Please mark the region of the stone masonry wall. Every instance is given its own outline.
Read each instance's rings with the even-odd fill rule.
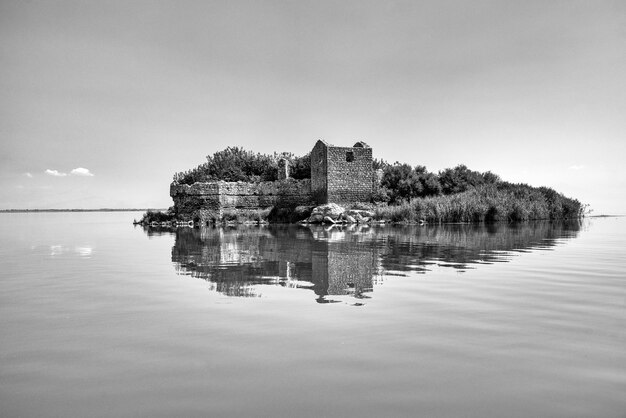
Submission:
[[[191,185],[185,185],[171,184],[170,189],[170,195],[173,199],[178,213],[185,217],[193,218],[220,219],[224,209],[259,209],[274,206],[290,206],[310,204],[312,200],[310,180],[298,180],[288,179],[283,181],[253,183],[239,182],[215,182],[195,183]]]
[[[318,140],[315,145],[310,154],[311,178],[311,187],[313,195],[319,202],[317,203],[327,203],[327,154],[328,144],[320,140]]]
[[[372,163],[372,149],[360,147],[327,147],[327,201],[336,203],[357,202],[369,202],[372,196],[372,178],[373,174]]]

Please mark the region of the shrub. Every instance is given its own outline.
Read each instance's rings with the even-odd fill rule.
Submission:
[[[149,210],[143,214],[142,218],[139,223],[146,225],[152,222],[158,222],[158,223],[171,221],[175,219],[176,217],[174,206],[165,211],[159,211]]]
[[[383,172],[383,176],[381,182],[381,187],[380,196],[374,196],[384,202],[383,198],[388,196],[388,201],[392,203],[398,203],[404,201],[409,201],[414,198],[436,195],[441,192],[441,187],[437,178],[434,174],[428,172],[424,166],[417,166],[414,168],[407,164],[402,164],[396,163],[393,165],[387,165]]]
[[[486,184],[495,184],[500,181],[500,177],[488,171],[484,173],[471,170],[464,165],[459,165],[451,169],[449,168],[439,172],[438,178],[443,194],[452,194],[461,193],[473,187],[474,187]]]
[[[181,184],[192,184],[196,182],[219,181],[243,181],[247,182],[274,181],[278,176],[278,159],[287,158],[290,163],[290,177],[297,179],[310,178],[310,155],[296,157],[289,153],[268,155],[245,150],[239,147],[229,147],[212,155],[207,156],[207,162],[199,165],[195,168],[184,172],[175,173],[173,179],[174,183]]]
[[[211,156],[207,156],[207,162],[200,165],[194,169],[184,172],[174,174],[174,182],[180,184],[192,184],[196,182],[217,181],[217,180],[230,181],[246,181],[250,182],[261,181],[272,181],[277,179],[278,167],[278,155],[268,155],[247,151],[239,147],[229,147],[224,150],[216,152]]]

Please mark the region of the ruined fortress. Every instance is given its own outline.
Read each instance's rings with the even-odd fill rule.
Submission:
[[[298,180],[289,178],[288,160],[284,159],[279,162],[278,181],[252,183],[242,182],[226,182],[222,181],[195,183],[191,185],[172,183],[170,187],[170,195],[173,199],[177,212],[202,223],[221,219],[225,209],[239,209],[246,210],[267,208],[273,206],[286,207],[330,203],[345,204],[359,202],[370,202],[379,184],[381,173],[372,169],[372,149],[363,142],[358,142],[351,147],[337,147],[318,139],[310,154],[311,179]]]

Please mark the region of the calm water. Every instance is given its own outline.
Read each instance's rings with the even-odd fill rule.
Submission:
[[[35,214],[0,214],[0,417],[194,416],[317,417],[626,417],[626,218],[591,219],[569,224],[534,223],[517,226],[473,226],[352,228],[259,227],[167,230],[134,228],[130,223],[137,213],[43,213]]]

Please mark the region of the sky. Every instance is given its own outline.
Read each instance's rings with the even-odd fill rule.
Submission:
[[[264,153],[288,151],[300,155],[309,152],[318,138],[338,146],[350,146],[361,139],[373,148],[374,158],[426,166],[432,172],[462,164],[479,171],[492,171],[505,180],[551,187],[590,206],[594,214],[626,214],[626,3],[622,1],[446,1],[301,1],[0,1],[0,208],[165,208],[173,204],[168,189],[174,173],[195,167],[215,152],[233,145]]]

